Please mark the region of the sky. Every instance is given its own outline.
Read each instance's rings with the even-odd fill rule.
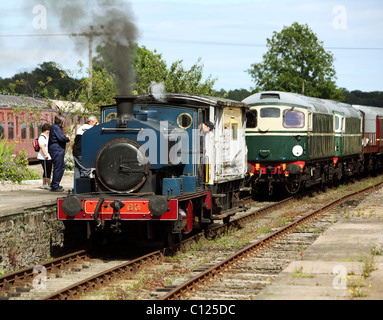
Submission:
[[[349,90],[376,91],[383,91],[383,0],[350,0],[346,1],[314,0],[159,0],[117,0],[126,2],[132,13],[132,19],[138,30],[136,42],[152,51],[156,50],[169,65],[176,60],[182,60],[184,68],[189,68],[201,58],[204,77],[217,78],[214,88],[218,90],[250,89],[256,86],[247,71],[253,63],[259,63],[267,51],[266,42],[272,35],[295,22],[308,25],[323,43],[325,49],[332,52],[335,58],[336,82],[338,86]],[[88,52],[87,43],[81,48],[75,45],[75,41],[66,34],[80,31],[67,28],[64,32],[59,22],[58,13],[51,5],[56,0],[18,0],[8,1],[2,0],[2,6],[0,24],[0,77],[5,78],[24,71],[31,71],[44,61],[55,61],[65,69],[76,70],[78,61],[88,64]],[[87,2],[96,0],[75,0],[84,3],[85,7],[92,8]],[[112,0],[97,0],[107,2]]]

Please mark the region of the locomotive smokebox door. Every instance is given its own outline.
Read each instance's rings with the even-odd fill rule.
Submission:
[[[113,140],[106,144],[100,151],[97,157],[96,164],[96,169],[98,173],[98,178],[102,185],[108,189],[115,192],[131,192],[136,190],[142,186],[146,180],[149,171],[150,165],[146,154],[140,149],[140,145],[137,142],[124,138]]]

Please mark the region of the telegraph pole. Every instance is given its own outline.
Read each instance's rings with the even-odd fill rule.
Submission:
[[[95,36],[99,36],[105,34],[103,33],[99,33],[94,31],[94,26],[90,26],[90,30],[89,32],[85,32],[78,34],[71,34],[71,36],[83,36],[88,38],[89,52],[89,81],[88,98],[90,98],[91,97],[93,82],[92,83],[93,69],[93,39]],[[104,28],[103,24],[99,27],[104,30]]]
[[[92,26],[90,26],[90,32],[88,36],[89,40],[89,84],[88,95],[88,99],[90,99],[92,91],[92,87],[93,81],[92,83],[93,68],[93,64],[92,60],[93,56],[93,41],[94,31],[93,33],[94,27]]]

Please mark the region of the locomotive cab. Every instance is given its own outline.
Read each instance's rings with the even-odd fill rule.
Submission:
[[[272,161],[281,161],[286,162],[304,160],[304,156],[306,152],[307,144],[307,139],[308,125],[311,113],[304,109],[288,106],[267,106],[252,107],[250,111],[252,117],[257,119],[256,121],[252,120],[247,122],[247,140],[251,143],[255,139],[256,148],[252,148],[248,156],[250,160],[258,161],[262,159],[266,162],[268,158]],[[274,139],[275,135],[281,137],[281,139]]]
[[[272,194],[274,190],[271,181],[276,182],[289,181],[292,186],[296,185],[295,179],[303,170],[307,157],[307,152],[309,135],[312,130],[312,113],[309,109],[287,102],[281,102],[275,103],[276,99],[280,100],[278,94],[263,94],[260,99],[262,103],[252,106],[247,114],[247,124],[246,135],[247,145],[250,146],[248,153],[248,158],[251,169],[250,173],[259,184],[263,189],[267,189],[269,194]]]

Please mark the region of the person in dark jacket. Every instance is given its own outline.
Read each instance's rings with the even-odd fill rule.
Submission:
[[[84,132],[90,129],[94,126],[98,124],[98,122],[97,117],[93,116],[91,116],[87,119],[87,123],[83,124],[77,131],[73,147],[73,155],[75,163],[74,175],[74,179],[83,178],[88,178],[91,172],[91,168],[87,168],[83,166],[82,161],[82,150],[81,146],[82,136]]]
[[[64,188],[59,185],[65,170],[65,165],[64,160],[66,144],[69,142],[69,138],[65,135],[62,128],[64,120],[62,117],[56,116],[55,119],[55,124],[51,126],[49,136],[48,148],[53,162],[54,167],[53,174],[53,178],[51,184],[51,192],[63,192]]]

